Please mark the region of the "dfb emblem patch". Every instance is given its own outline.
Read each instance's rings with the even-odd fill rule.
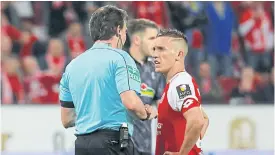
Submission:
[[[179,99],[183,99],[187,96],[192,95],[192,93],[189,85],[187,84],[183,84],[176,87],[176,88],[179,98]]]

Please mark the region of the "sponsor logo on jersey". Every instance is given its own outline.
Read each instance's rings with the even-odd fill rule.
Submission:
[[[192,93],[189,85],[187,84],[182,84],[176,87],[176,88],[179,98],[179,99],[183,99],[188,96],[191,95],[192,95]]]

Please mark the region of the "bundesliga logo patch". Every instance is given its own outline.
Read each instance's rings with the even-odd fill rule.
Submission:
[[[187,84],[183,84],[176,87],[176,88],[179,98],[179,99],[183,99],[188,96],[191,95],[192,95],[192,93],[189,85]]]

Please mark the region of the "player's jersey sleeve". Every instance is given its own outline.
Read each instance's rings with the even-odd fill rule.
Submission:
[[[168,90],[168,94],[167,95],[169,104],[173,110],[178,111],[185,112],[190,109],[194,107],[199,107],[200,105],[200,97],[199,90],[196,83],[195,82],[192,78],[191,76],[185,75],[186,76],[182,75],[176,78],[171,83]]]
[[[140,87],[141,83],[139,70],[138,70],[134,61],[127,53],[117,53],[119,54],[116,59],[115,66],[115,78],[117,89],[120,95],[123,92],[130,90],[134,90],[137,94],[140,94]]]
[[[59,91],[59,100],[64,101],[71,102],[73,101],[72,98],[69,88],[68,79],[68,75],[67,75],[68,73],[66,72],[64,73],[63,74],[60,82]]]

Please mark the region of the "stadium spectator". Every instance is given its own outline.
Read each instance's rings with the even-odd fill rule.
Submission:
[[[270,59],[269,59],[271,55],[270,52],[273,46],[274,34],[270,17],[267,11],[265,11],[261,2],[248,2],[250,3],[245,3],[245,7],[243,11],[240,15],[240,21],[239,19],[240,25],[239,30],[241,35],[244,39],[246,49],[247,53],[246,52],[247,58],[247,63],[256,70],[260,70],[259,69],[260,66],[264,68],[264,70],[268,70],[268,68],[270,65]]]
[[[27,56],[25,57],[24,57],[22,62],[22,66],[24,73],[25,78],[38,75],[41,71],[38,64],[37,59],[36,61],[35,57],[31,56]]]
[[[26,94],[27,101],[29,101],[29,103],[44,104],[58,104],[59,102],[58,96],[59,92],[58,88],[59,82],[61,77],[50,74],[46,72],[42,72],[39,68],[37,61],[34,57],[30,56],[26,56],[23,60],[23,66],[25,73],[24,83],[24,87]]]
[[[72,59],[76,57],[80,54],[84,52],[86,49],[86,45],[83,34],[82,33],[82,25],[80,25],[80,23],[75,22],[71,24],[70,23],[66,37],[66,42],[65,40],[69,53],[69,54],[72,58]]]
[[[1,32],[3,35],[7,35],[8,36],[14,41],[18,41],[20,39],[21,35],[21,33],[15,26],[11,25],[7,18],[4,14],[1,14]]]
[[[166,2],[162,1],[136,1],[132,2],[132,6],[133,10],[132,11],[136,19],[137,18],[143,18],[151,20],[155,22],[161,27],[168,27],[169,25],[169,18],[167,13],[169,11],[166,5]]]
[[[12,42],[10,38],[8,36],[2,35],[1,38],[1,60],[3,60],[7,57],[12,54]]]
[[[190,2],[182,1],[170,1],[166,3],[169,9],[167,13],[170,14],[171,22],[172,26],[180,30],[185,33],[186,33],[186,30],[196,28],[202,28],[200,27],[208,22],[207,17],[205,13],[205,4],[201,3],[203,2],[199,2],[189,1]]]
[[[235,16],[231,7],[229,3],[225,2],[216,1],[214,2],[206,2],[206,13],[209,21],[204,30],[205,34],[205,50],[207,54],[207,60],[211,67],[211,76],[215,77],[220,74],[223,76],[232,76],[232,58],[231,47],[232,35],[234,28],[234,24]]]
[[[23,57],[32,55],[32,50],[34,43],[39,39],[36,36],[29,31],[22,31],[21,34],[21,40],[20,40],[22,44],[22,46],[19,54],[22,59]]]
[[[210,65],[206,62],[204,62],[200,64],[200,70],[199,75],[200,75],[197,81],[198,84],[200,89],[200,93],[202,98],[203,103],[213,103],[222,102],[225,100],[223,100],[221,92],[222,92],[221,89],[218,84],[216,79],[213,79],[212,75],[211,77],[211,70]]]
[[[53,75],[56,76],[61,76],[61,75],[64,70],[65,66],[67,62],[67,59],[64,53],[64,47],[63,43],[60,39],[52,38],[49,42],[49,43],[45,57],[46,65],[47,65],[47,69],[48,73]]]
[[[231,94],[231,98],[229,102],[231,104],[237,105],[238,104],[254,104],[255,102],[254,97],[256,96],[252,96],[255,94],[256,90],[255,77],[255,73],[252,67],[246,67],[244,68],[243,68],[240,82],[239,86],[233,89]]]
[[[48,18],[49,18],[48,32],[49,36],[54,37],[56,37],[60,35],[67,27],[66,20],[64,14],[65,16],[66,6],[66,2],[62,1],[51,1],[53,2],[48,2],[49,4],[49,14]]]
[[[2,103],[5,104],[19,104],[24,103],[24,95],[23,84],[20,77],[19,72],[19,64],[20,66],[18,59],[12,56],[7,56],[9,57],[4,57],[6,58],[2,60],[2,67],[3,67],[1,71],[2,99]]]
[[[29,56],[27,56],[23,58],[22,65],[24,72],[24,87],[26,98],[26,100],[30,103],[39,103],[40,100],[38,99],[40,95],[41,94],[45,94],[45,93],[44,89],[41,89],[37,81],[40,71],[38,64],[35,58],[36,57]]]

